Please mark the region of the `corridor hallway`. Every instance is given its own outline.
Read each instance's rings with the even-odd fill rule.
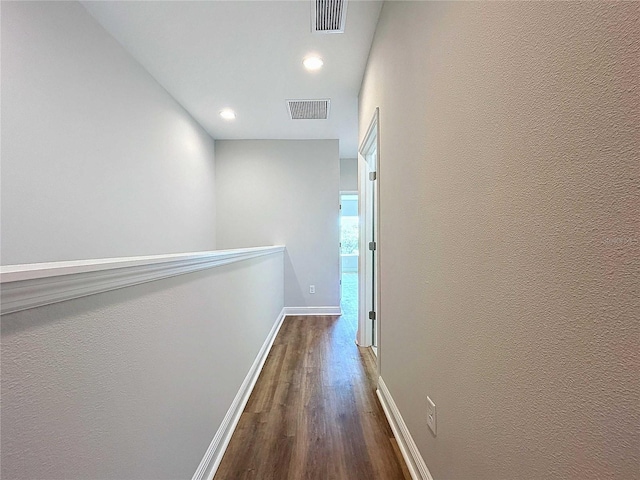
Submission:
[[[355,325],[342,317],[321,316],[317,317],[292,316],[285,319],[215,477],[216,480],[260,479],[291,480],[351,480],[368,479],[392,480],[411,479],[375,393],[375,358],[370,350],[355,346]]]

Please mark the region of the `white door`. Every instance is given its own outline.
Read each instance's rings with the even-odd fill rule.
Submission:
[[[377,353],[378,341],[378,323],[377,292],[377,224],[376,220],[377,216],[376,188],[377,172],[376,170],[377,150],[375,149],[366,156],[367,169],[366,190],[366,248],[365,252],[366,258],[366,297],[367,315],[370,322],[371,338],[371,344],[375,353]]]
[[[379,284],[378,207],[378,110],[374,117],[360,149],[359,166],[359,188],[361,192],[361,232],[360,291],[360,314],[358,342],[361,346],[372,346],[376,355],[379,343],[380,329],[378,282]]]

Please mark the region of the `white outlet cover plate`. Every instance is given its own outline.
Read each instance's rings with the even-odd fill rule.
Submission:
[[[437,424],[436,411],[436,407],[433,401],[427,396],[427,423],[429,427],[432,431],[435,436],[437,433]]]

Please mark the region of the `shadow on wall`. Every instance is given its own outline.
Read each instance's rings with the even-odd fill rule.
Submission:
[[[308,306],[305,298],[304,293],[287,249],[285,249],[284,256],[284,276],[285,280],[284,297],[284,306],[292,306],[301,307]]]

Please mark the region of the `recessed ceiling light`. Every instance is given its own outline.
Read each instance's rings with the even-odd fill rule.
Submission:
[[[220,115],[223,119],[228,120],[233,120],[237,117],[235,113],[232,109],[226,108],[220,112]]]
[[[320,57],[316,56],[308,56],[303,60],[303,64],[307,70],[313,71],[318,70],[323,66],[323,61]]]

